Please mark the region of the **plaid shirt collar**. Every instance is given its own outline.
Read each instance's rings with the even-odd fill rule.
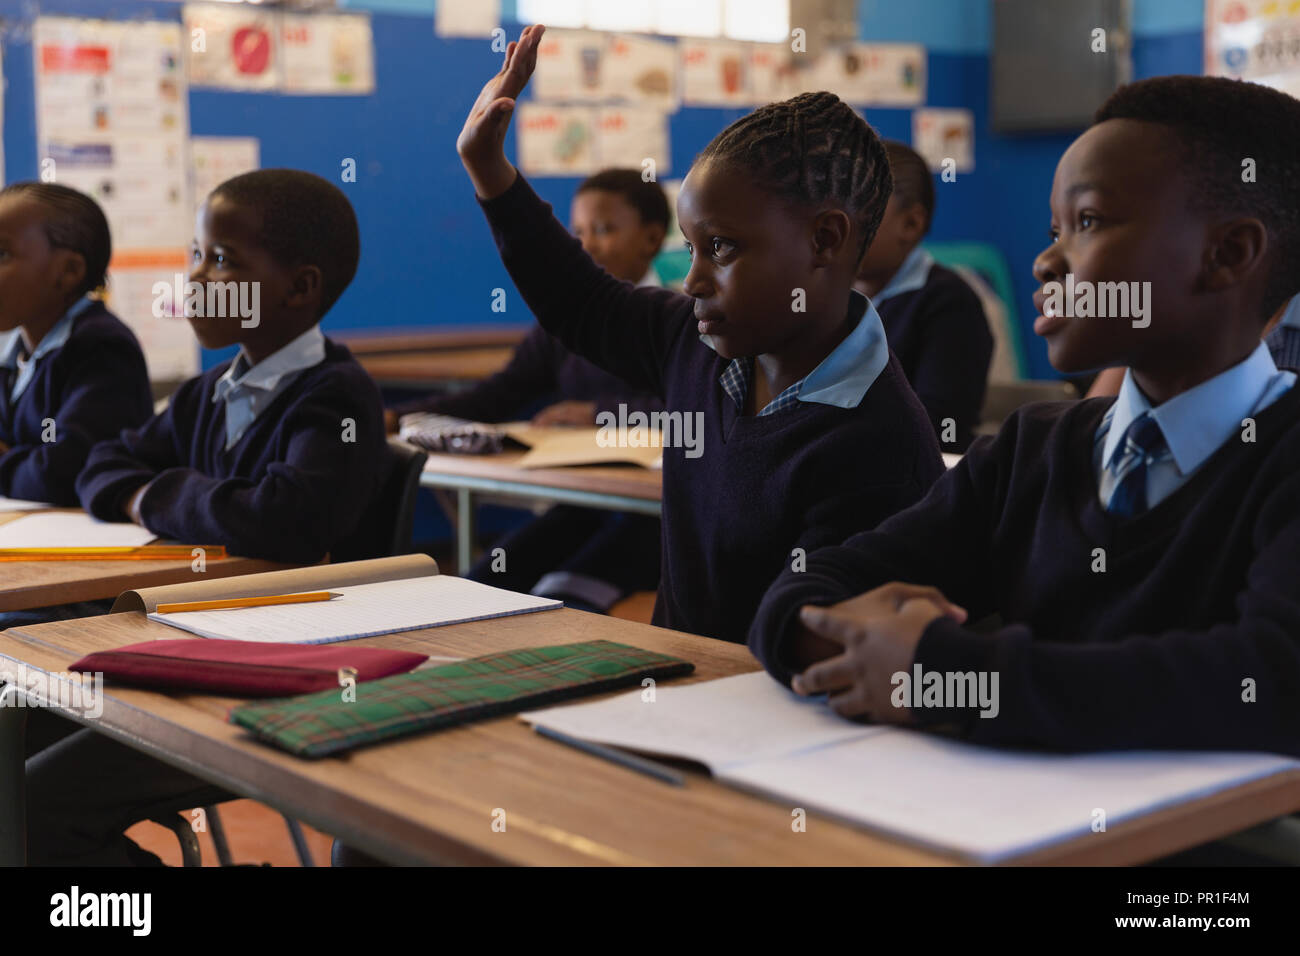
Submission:
[[[720,378],[721,386],[743,414],[750,384],[753,379],[755,364],[753,357],[745,357],[731,360]],[[798,400],[805,378],[793,383],[757,413],[759,417],[782,411],[794,405]]]
[[[864,295],[854,291],[849,296],[848,315],[857,320],[854,328],[811,373],[787,388],[756,414],[761,417],[787,410],[799,402],[815,402],[845,408],[857,407],[889,360],[889,352],[882,323],[877,312]],[[754,357],[732,359],[720,376],[719,383],[743,415],[747,395],[755,372]]]

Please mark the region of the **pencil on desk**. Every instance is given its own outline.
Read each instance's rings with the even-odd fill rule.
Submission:
[[[320,602],[343,596],[336,592],[322,591],[287,594],[188,602],[158,604],[154,612],[161,614],[268,606]]]
[[[195,548],[201,548],[206,559],[225,559],[226,553],[225,546],[157,545],[134,546],[0,548],[0,561],[94,560],[152,560],[165,559],[192,560]]]
[[[675,786],[685,786],[684,776],[659,764],[619,750],[575,738],[540,725],[534,725],[534,730],[541,735],[635,771],[637,771]]]

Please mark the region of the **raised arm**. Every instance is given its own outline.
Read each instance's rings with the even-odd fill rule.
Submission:
[[[457,141],[457,149],[491,226],[501,257],[515,284],[540,324],[570,349],[625,381],[633,388],[663,395],[663,369],[668,355],[686,333],[693,334],[693,303],[687,296],[664,289],[639,288],[615,278],[596,265],[509,161],[502,146],[516,100],[536,66],[537,49],[544,27],[530,26],[508,48],[502,70],[486,84],[471,110]]]

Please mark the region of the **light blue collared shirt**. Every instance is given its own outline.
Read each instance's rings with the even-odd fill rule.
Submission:
[[[1104,508],[1108,505],[1116,484],[1114,469],[1118,464],[1121,441],[1133,420],[1147,411],[1158,422],[1170,453],[1147,469],[1146,499],[1150,509],[1182,486],[1207,459],[1229,440],[1239,437],[1243,419],[1254,416],[1286,393],[1296,382],[1296,373],[1278,370],[1266,346],[1261,343],[1247,359],[1154,408],[1134,382],[1131,370],[1126,372],[1118,397],[1096,431],[1093,464],[1098,477],[1099,498]]]
[[[770,414],[791,406],[795,401],[820,403],[845,408],[856,408],[889,361],[889,351],[882,322],[874,307],[861,293],[851,289],[847,317],[859,316],[854,329],[805,377],[787,388],[758,414]],[[753,359],[734,359],[725,369],[719,383],[742,409],[753,371]]]
[[[43,338],[29,358],[20,362],[20,354],[27,348],[20,328],[7,333],[8,338],[0,348],[0,366],[17,372],[11,387],[10,401],[15,402],[31,382],[38,360],[45,355],[62,347],[70,336],[75,319],[97,301],[86,294],[70,307]]]
[[[301,372],[322,362],[325,357],[325,338],[317,324],[262,361],[250,367],[243,347],[224,375],[216,382],[213,399],[226,403],[226,451],[234,446],[257,417]]]
[[[908,255],[886,285],[873,297],[874,301],[879,302],[902,293],[918,290],[925,285],[934,262],[933,257],[918,244]]]

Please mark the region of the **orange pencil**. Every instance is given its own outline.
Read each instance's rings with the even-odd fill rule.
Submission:
[[[161,614],[267,606],[327,601],[343,595],[335,592],[322,591],[290,594],[259,596],[202,601],[170,603],[157,605],[155,612]]]

